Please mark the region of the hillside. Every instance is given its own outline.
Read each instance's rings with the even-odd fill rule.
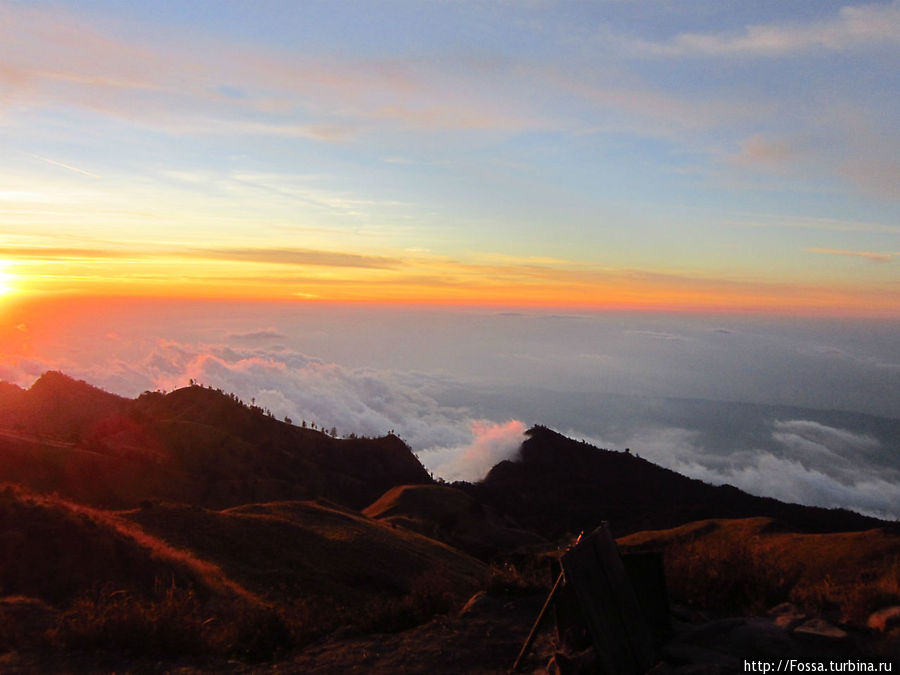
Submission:
[[[406,445],[395,436],[372,439],[337,439],[317,430],[302,428],[274,419],[259,408],[242,404],[233,396],[195,385],[166,394],[150,391],[134,400],[120,398],[58,373],[46,373],[27,391],[8,385],[0,390],[0,481],[12,481],[42,492],[55,492],[84,503],[107,508],[135,507],[142,501],[160,499],[220,508],[254,502],[323,497],[358,509],[366,506],[395,484],[431,483],[431,478]]]
[[[481,483],[459,485],[477,499],[514,518],[523,526],[551,539],[591,529],[605,519],[618,536],[641,530],[669,528],[692,521],[714,518],[772,517],[799,531],[833,532],[866,529],[879,526],[898,528],[900,524],[889,524],[844,510],[807,507],[754,496],[730,486],[715,486],[686,477],[628,453],[604,450],[569,439],[545,427],[537,426],[529,430],[518,459],[504,461],[494,466]]]
[[[862,531],[831,533],[796,533],[771,518],[757,517],[732,520],[717,519],[694,522],[671,529],[639,532],[620,539],[619,544],[623,551],[662,550],[666,557],[666,570],[670,587],[680,600],[705,608],[764,609],[789,600],[802,608],[827,609],[834,620],[863,625],[874,610],[900,600],[900,534],[877,528]]]
[[[483,564],[456,550],[420,535],[379,523],[333,504],[310,502],[276,502],[264,504],[251,504],[219,511],[172,505],[162,505],[126,512],[121,515],[145,531],[211,562],[270,602],[288,606],[304,603],[330,606],[330,612],[343,612],[420,592],[426,585],[464,600],[483,584],[487,571]]]

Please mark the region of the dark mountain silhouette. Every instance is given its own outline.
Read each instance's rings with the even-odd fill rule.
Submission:
[[[111,394],[80,380],[76,380],[56,371],[47,371],[26,391],[5,381],[0,388],[0,407],[3,413],[3,426],[12,427],[29,433],[50,436],[57,439],[74,441],[78,439],[98,421],[124,411],[129,403],[128,399]]]
[[[58,373],[46,373],[28,391],[9,386],[0,389],[0,481],[13,481],[43,492],[53,492],[92,505],[113,508],[130,508],[145,500],[162,499],[219,508],[272,500],[326,498],[354,508],[365,507],[393,485],[431,483],[431,478],[402,440],[392,435],[374,439],[337,439],[317,430],[301,428],[275,419],[257,407],[244,405],[233,396],[195,385],[169,393],[147,392],[135,400],[118,397]]]
[[[566,533],[574,534],[591,529],[605,519],[618,536],[641,530],[669,528],[692,521],[713,518],[742,518],[754,516],[768,516],[777,519],[786,527],[802,531],[833,532],[859,530],[882,526],[900,529],[900,524],[890,524],[845,510],[808,507],[750,495],[732,486],[715,486],[686,477],[628,453],[604,450],[569,439],[545,427],[537,426],[529,430],[518,459],[504,461],[495,466],[481,483],[461,486],[479,500],[517,519],[522,526],[554,539]]]

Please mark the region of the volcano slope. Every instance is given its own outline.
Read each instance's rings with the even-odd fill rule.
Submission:
[[[545,427],[535,426],[529,430],[517,459],[499,462],[480,483],[457,485],[479,501],[514,518],[520,525],[552,540],[590,530],[605,520],[617,536],[648,529],[662,529],[709,518],[742,518],[760,516],[775,518],[785,527],[804,532],[840,532],[882,527],[900,531],[900,523],[890,524],[842,509],[828,509],[790,504],[773,499],[754,496],[728,485],[716,486],[676,473],[629,453],[604,450],[565,437]]]
[[[0,480],[18,483],[40,492],[54,492],[79,502],[105,508],[130,508],[146,500],[165,500],[221,509],[253,502],[323,498],[358,509],[369,504],[396,484],[428,484],[432,479],[403,441],[391,434],[381,438],[336,439],[318,430],[299,427],[276,419],[259,407],[245,405],[233,395],[195,385],[168,393],[148,392],[133,400],[116,396],[52,371],[42,376],[27,391],[6,383],[0,389]]]

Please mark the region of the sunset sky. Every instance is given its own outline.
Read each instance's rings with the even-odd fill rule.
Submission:
[[[900,318],[900,2],[599,0],[595,2],[422,0],[331,2],[0,2],[0,293],[22,297],[120,296],[673,310],[718,310]]]

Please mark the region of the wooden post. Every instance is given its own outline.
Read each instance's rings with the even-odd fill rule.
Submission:
[[[564,580],[564,573],[561,571],[538,616],[533,625],[530,632],[513,665],[512,670],[514,672],[518,670],[522,660],[526,655],[534,640],[540,625],[557,592]]]

